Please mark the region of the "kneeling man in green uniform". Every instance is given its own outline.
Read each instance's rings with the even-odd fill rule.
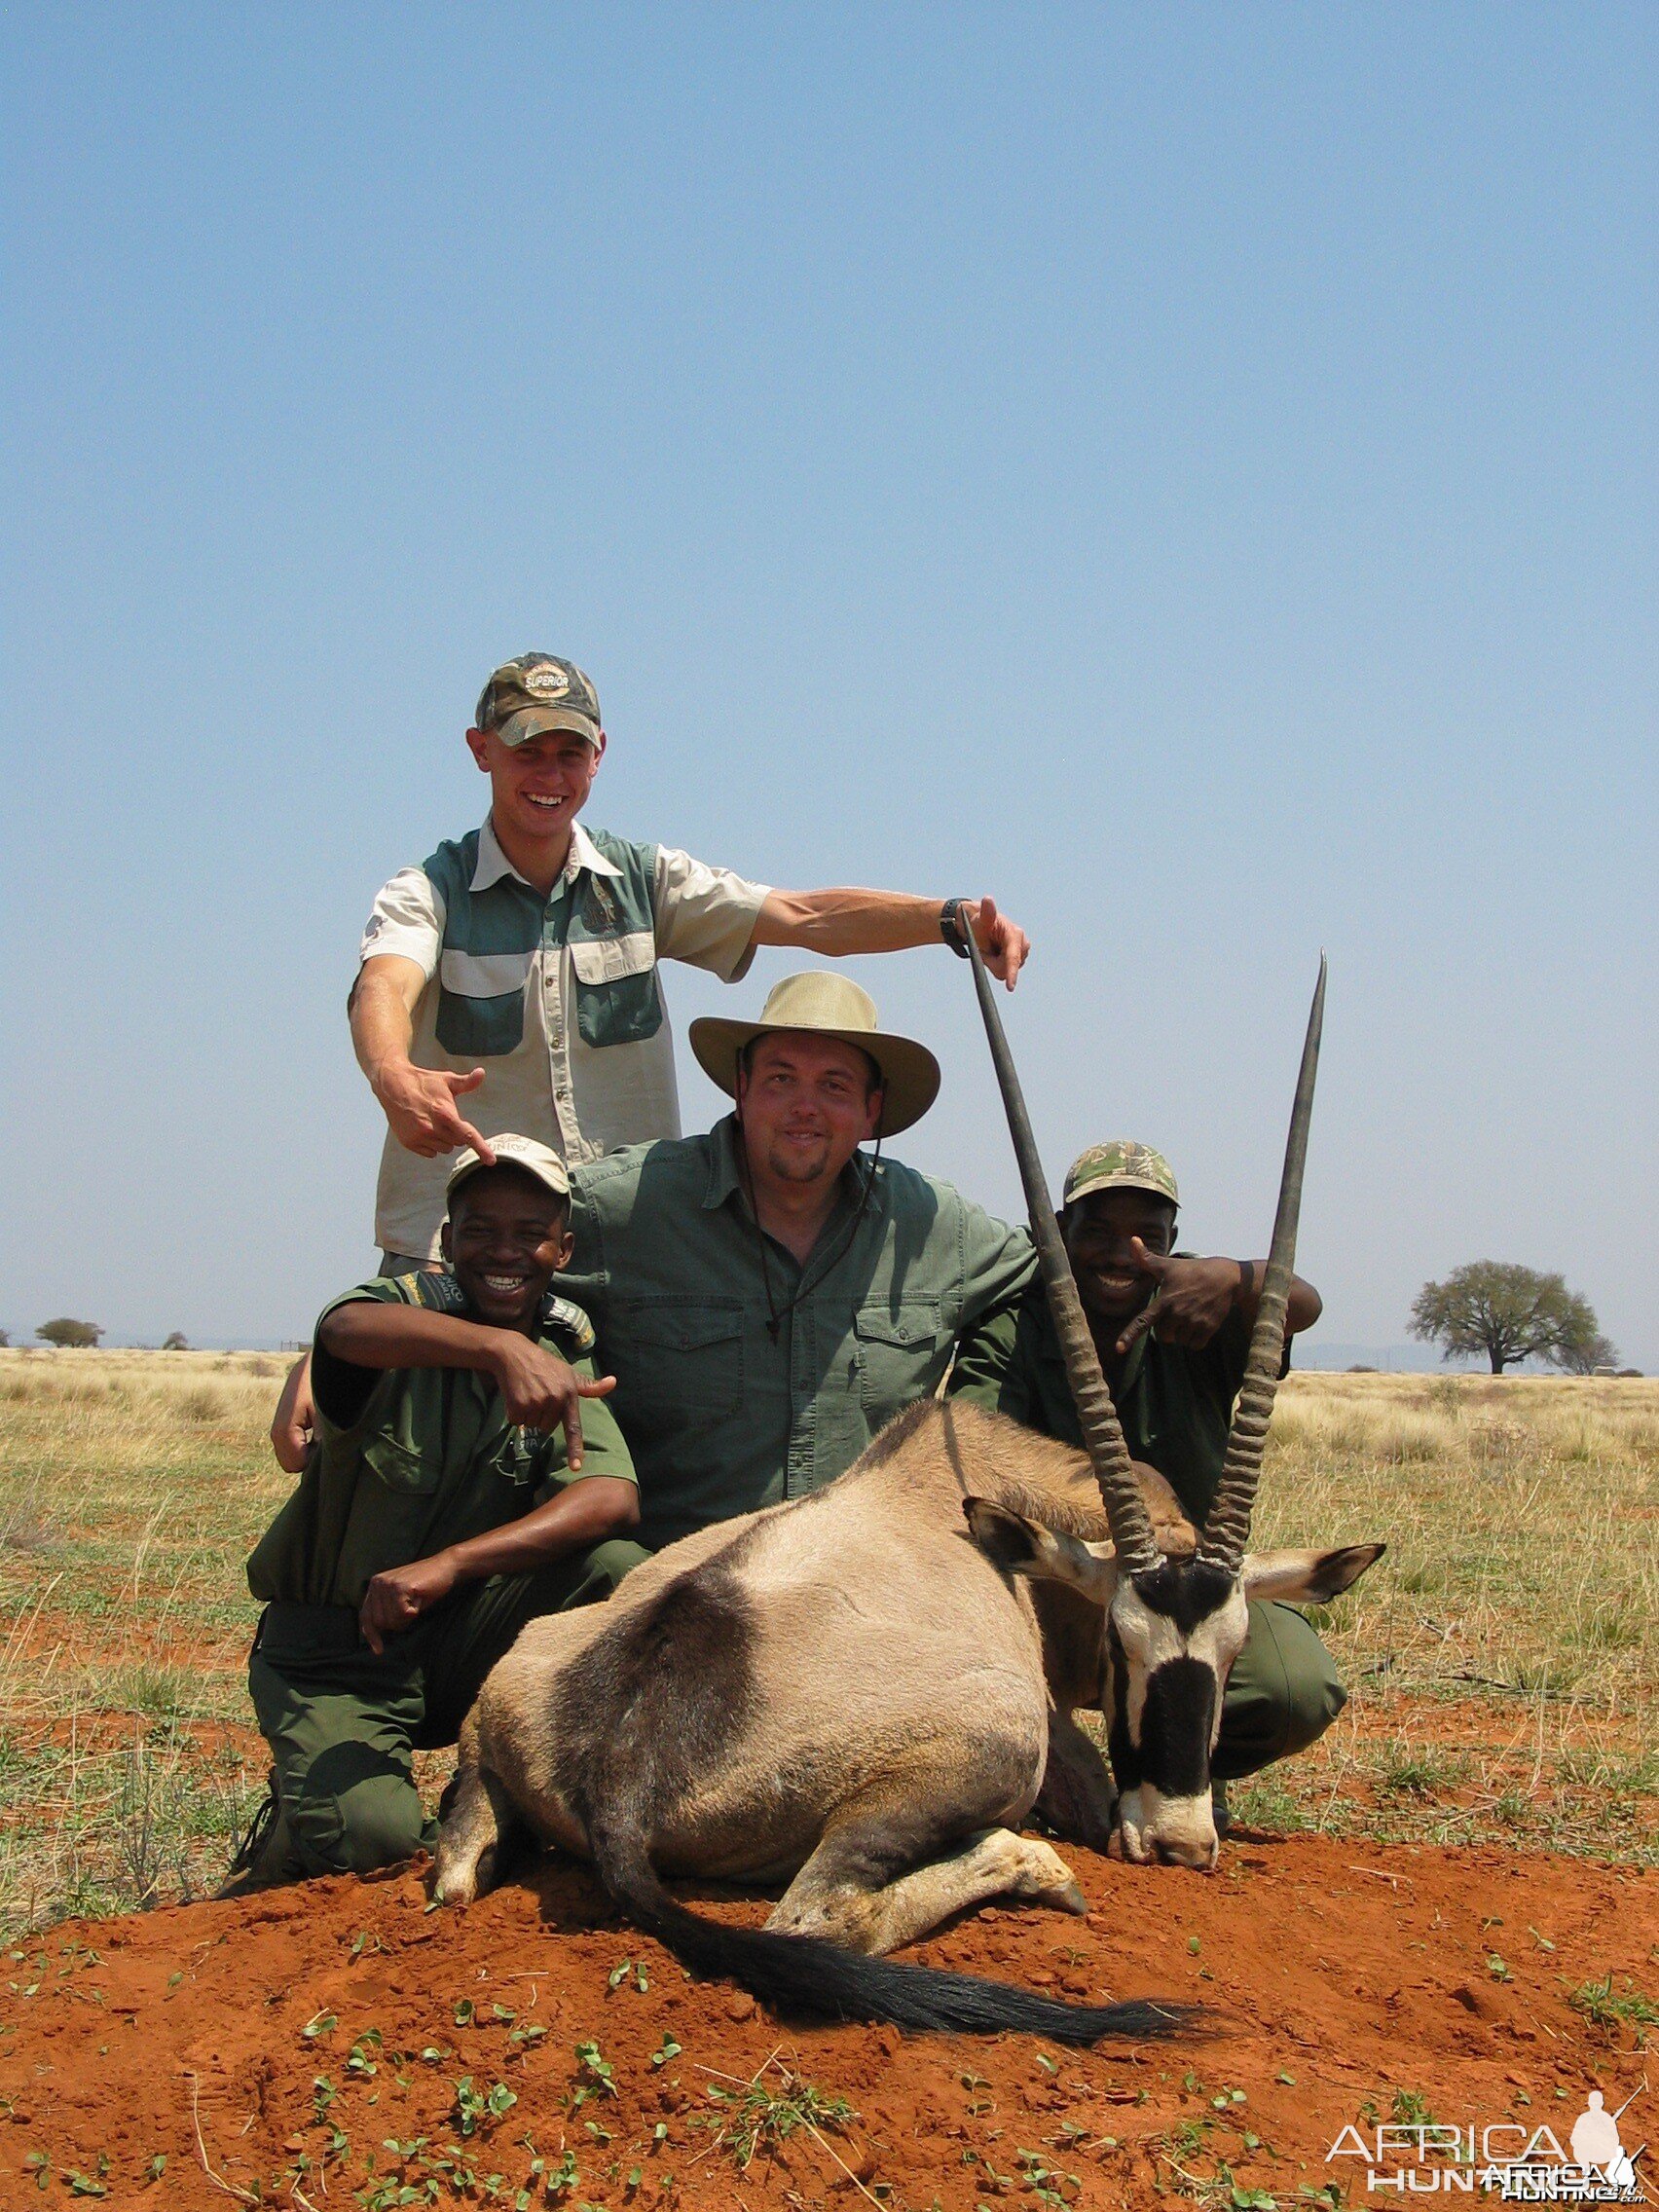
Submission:
[[[614,1384],[594,1370],[595,1334],[582,1309],[550,1290],[571,1256],[569,1181],[563,1160],[539,1142],[506,1133],[494,1138],[494,1164],[464,1152],[449,1176],[442,1244],[447,1270],[374,1280],[337,1299],[320,1317],[313,1346],[314,1438],[300,1485],[248,1560],[249,1586],[265,1604],[249,1667],[250,1694],[274,1762],[271,1800],[239,1857],[232,1890],[328,1872],[362,1871],[406,1858],[434,1838],[412,1777],[412,1751],[451,1744],[486,1675],[532,1616],[604,1598],[646,1553],[627,1537],[640,1521],[633,1462],[605,1398]]]
[[[1267,1263],[1174,1253],[1179,1190],[1167,1160],[1149,1146],[1121,1140],[1089,1148],[1067,1171],[1060,1222],[1082,1302],[1130,1453],[1165,1476],[1195,1526],[1201,1525],[1214,1498]],[[1249,1638],[1229,1678],[1211,1775],[1219,1786],[1307,1748],[1330,1725],[1347,1700],[1329,1654],[1305,1617],[1287,1604],[1251,1603]],[[965,1347],[947,1388],[1077,1447],[1083,1441],[1062,1355],[1041,1283],[1028,1290],[1016,1310],[999,1315]],[[1312,1285],[1294,1277],[1289,1294],[1286,1343],[1318,1319],[1323,1304]]]

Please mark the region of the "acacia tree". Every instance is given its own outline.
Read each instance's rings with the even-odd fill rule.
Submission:
[[[59,1347],[84,1348],[96,1346],[104,1331],[100,1325],[62,1316],[39,1325],[34,1334],[45,1342]]]
[[[1480,1261],[1456,1270],[1442,1282],[1427,1282],[1414,1301],[1409,1327],[1414,1336],[1442,1345],[1442,1358],[1484,1352],[1494,1375],[1529,1357],[1542,1356],[1559,1365],[1568,1365],[1600,1332],[1593,1309],[1581,1295],[1568,1291],[1562,1273],[1544,1273],[1515,1264]]]
[[[1617,1346],[1605,1336],[1593,1328],[1588,1334],[1566,1341],[1552,1355],[1553,1362],[1567,1372],[1587,1378],[1599,1370],[1618,1368],[1620,1356]]]

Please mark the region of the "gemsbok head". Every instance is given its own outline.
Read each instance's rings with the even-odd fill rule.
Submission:
[[[1129,1861],[1213,1868],[1219,1852],[1210,1789],[1210,1766],[1228,1676],[1247,1639],[1249,1598],[1324,1602],[1349,1587],[1385,1550],[1381,1542],[1336,1549],[1254,1554],[1249,1549],[1251,1521],[1279,1374],[1325,993],[1325,961],[1321,958],[1292,1115],[1269,1264],[1214,1502],[1195,1547],[1181,1555],[1161,1549],[1071,1274],[1020,1105],[1009,1107],[1051,1304],[1113,1540],[1091,1544],[977,1497],[964,1501],[974,1537],[1005,1569],[1070,1585],[1104,1608],[1102,1696],[1118,1807],[1114,1843]]]

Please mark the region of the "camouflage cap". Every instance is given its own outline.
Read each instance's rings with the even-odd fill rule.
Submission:
[[[476,707],[474,727],[495,732],[509,748],[550,731],[571,731],[598,745],[602,732],[599,702],[593,682],[573,662],[540,651],[528,651],[498,666],[487,681]]]
[[[1086,1149],[1073,1162],[1065,1178],[1062,1202],[1067,1205],[1097,1191],[1109,1189],[1135,1189],[1151,1192],[1179,1206],[1177,1182],[1166,1159],[1155,1149],[1131,1140],[1114,1140]]]

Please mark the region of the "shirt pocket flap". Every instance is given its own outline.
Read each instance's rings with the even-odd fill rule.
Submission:
[[[705,1308],[680,1309],[659,1308],[636,1310],[631,1318],[631,1331],[643,1345],[691,1351],[741,1338],[744,1329],[741,1309],[710,1310]]]
[[[444,991],[465,998],[488,999],[505,996],[523,989],[535,955],[532,950],[494,954],[478,954],[447,948],[440,958],[440,981]]]
[[[863,1341],[900,1347],[912,1347],[935,1343],[941,1328],[940,1309],[938,1302],[912,1302],[902,1305],[896,1313],[885,1308],[866,1308],[858,1310],[854,1319],[855,1334]]]
[[[648,930],[614,938],[570,940],[568,946],[575,977],[583,984],[598,985],[647,973],[656,965],[655,936]]]
[[[441,1467],[430,1462],[419,1452],[388,1435],[379,1434],[366,1438],[360,1449],[364,1464],[389,1491],[404,1494],[426,1494],[437,1489],[441,1478]]]

